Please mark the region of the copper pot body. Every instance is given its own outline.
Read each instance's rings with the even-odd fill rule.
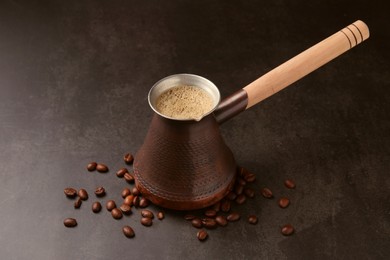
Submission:
[[[224,197],[231,188],[236,172],[236,165],[233,154],[221,137],[218,123],[212,114],[199,121],[176,121],[164,118],[156,114],[153,117],[144,142],[136,155],[134,165],[134,171],[137,188],[141,191],[142,195],[155,204],[167,208],[181,210],[188,210],[204,208],[215,203]]]

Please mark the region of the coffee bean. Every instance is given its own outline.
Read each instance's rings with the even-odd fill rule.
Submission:
[[[134,205],[133,203],[134,199],[134,195],[130,194],[131,195],[126,196],[123,203],[128,205],[130,206]]]
[[[245,188],[244,191],[244,193],[247,197],[252,198],[255,196],[255,191],[253,189],[249,188]]]
[[[131,208],[132,207],[124,203],[120,206],[120,210],[121,210],[123,214],[128,215],[132,212]]]
[[[114,219],[121,219],[123,215],[120,209],[116,208],[115,208],[111,210],[111,214]]]
[[[286,179],[284,183],[286,187],[290,189],[294,189],[295,187],[296,186],[294,181],[290,179]]]
[[[122,198],[126,198],[127,196],[131,195],[131,192],[129,188],[125,188],[123,189],[121,194]]]
[[[73,188],[69,187],[64,189],[64,193],[67,197],[71,198],[75,198],[77,194],[77,190]]]
[[[157,218],[160,220],[164,219],[165,217],[164,213],[161,211],[160,210],[157,214]]]
[[[127,226],[123,226],[122,230],[124,234],[127,238],[133,238],[135,236],[135,232],[134,231],[130,226],[126,225]]]
[[[248,183],[254,182],[256,178],[256,175],[248,171],[246,168],[242,167],[239,170],[239,175]]]
[[[203,229],[197,232],[197,236],[198,240],[203,241],[207,239],[208,235],[208,233],[204,230]]]
[[[248,217],[248,221],[249,223],[254,225],[257,224],[258,220],[258,219],[255,215],[251,215]]]
[[[221,209],[221,201],[218,201],[218,202],[212,205],[212,209],[216,211],[217,212],[219,212]]]
[[[149,201],[145,198],[141,198],[139,202],[139,207],[144,208],[148,207],[149,205]]]
[[[105,188],[103,187],[98,187],[97,189],[96,187],[95,194],[97,197],[103,197],[105,194]]]
[[[76,219],[72,218],[66,218],[64,221],[64,225],[67,227],[73,227],[77,226],[77,222]]]
[[[216,228],[218,224],[217,223],[215,219],[211,218],[203,218],[202,221],[203,226],[209,229],[211,229]]]
[[[95,214],[96,213],[100,212],[102,208],[101,203],[96,201],[96,203],[95,201],[92,205],[92,210]]]
[[[263,188],[261,191],[262,196],[266,198],[273,198],[273,194],[271,190],[268,188]]]
[[[87,169],[88,171],[92,171],[96,170],[97,164],[96,162],[92,162],[87,165]]]
[[[81,207],[82,201],[80,197],[78,197],[76,201],[74,203],[74,208],[77,209]]]
[[[144,217],[153,219],[154,217],[153,211],[152,213],[150,210],[142,210],[141,212],[141,216]]]
[[[78,192],[78,196],[83,200],[87,200],[88,198],[88,194],[86,190],[84,189],[80,189]]]
[[[124,174],[124,179],[129,183],[134,183],[134,179],[135,180],[133,175],[127,172],[127,173]]]
[[[206,210],[204,214],[206,215],[204,216],[211,217],[215,217],[217,215],[217,211],[216,211],[212,209],[208,209],[210,210]]]
[[[281,198],[280,198],[278,203],[281,208],[285,208],[289,206],[290,202],[288,198],[283,197]]]
[[[226,197],[228,200],[235,200],[237,198],[237,194],[234,192],[232,191],[228,193]]]
[[[106,208],[108,211],[112,211],[115,207],[116,209],[116,204],[114,200],[108,200],[106,203]]]
[[[109,172],[108,171],[109,169],[108,168],[105,164],[99,163],[98,163],[96,167],[96,170],[101,173]]]
[[[237,195],[241,195],[243,192],[244,186],[240,185],[236,185],[234,189],[235,194]]]
[[[142,217],[140,222],[141,222],[142,225],[146,226],[150,226],[154,223],[153,222],[151,218],[143,217]]]
[[[218,224],[219,225],[224,227],[225,226],[229,223],[228,222],[225,216],[219,215],[215,217],[215,219]]]
[[[229,200],[223,200],[221,203],[221,211],[225,212],[229,212],[231,208],[231,204]]]
[[[293,234],[294,230],[293,226],[291,224],[288,224],[284,225],[281,229],[281,233],[286,236]]]
[[[134,159],[133,155],[130,153],[128,153],[124,155],[124,160],[126,164],[132,164]]]
[[[241,178],[237,178],[236,182],[238,185],[245,186],[247,184],[245,180]]]
[[[191,223],[193,227],[197,228],[201,228],[203,226],[202,221],[200,218],[195,217],[195,218],[191,220]]]
[[[185,220],[192,220],[196,218],[196,216],[191,214],[186,214],[184,217]]]
[[[116,176],[120,178],[124,177],[125,173],[128,173],[128,169],[124,168],[122,168],[116,172]]]
[[[240,216],[238,212],[234,212],[230,213],[227,217],[227,220],[230,222],[236,221],[240,219]]]
[[[246,198],[245,194],[241,194],[235,199],[237,200],[235,200],[237,204],[241,205],[241,204],[245,203],[246,199]]]
[[[133,187],[131,192],[132,192],[133,195],[138,196],[140,194],[139,190],[135,187]]]
[[[256,179],[256,175],[252,173],[250,173],[244,176],[244,180],[248,183],[251,183],[255,181]]]
[[[139,196],[135,196],[133,199],[133,206],[135,207],[139,207],[140,201]]]

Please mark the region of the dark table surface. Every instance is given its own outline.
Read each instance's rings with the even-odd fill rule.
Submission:
[[[333,259],[388,259],[390,252],[390,59],[388,13],[383,1],[288,1],[32,1],[7,0],[0,4],[0,258],[5,259]],[[272,97],[221,125],[222,136],[233,151],[238,163],[256,174],[258,180],[250,186],[256,190],[255,198],[236,208],[242,215],[241,220],[226,227],[209,231],[209,239],[203,243],[196,239],[197,230],[183,219],[184,213],[166,210],[166,218],[147,229],[139,223],[139,210],[120,220],[114,220],[106,210],[94,215],[90,208],[94,201],[120,200],[120,190],[129,185],[115,176],[116,170],[125,166],[122,157],[127,152],[135,153],[143,142],[152,114],[147,101],[147,92],[156,81],[171,74],[186,72],[204,76],[215,83],[223,96],[227,96],[293,56],[358,19],[365,21],[371,30],[370,39]],[[91,195],[78,211],[73,208],[73,202],[64,196],[63,189],[68,186],[87,189]],[[112,170],[105,174],[87,172],[85,168],[89,161],[105,162]],[[280,225],[292,223],[297,231],[290,238],[280,234]],[[127,223],[137,232],[134,239],[126,239],[120,230]],[[276,194],[273,200],[264,199],[258,192],[267,185]],[[292,204],[284,210],[276,206],[279,196],[289,196]],[[79,224],[75,229],[65,228],[62,220],[67,217],[75,217]],[[98,200],[92,191],[101,184],[107,189],[107,196]],[[287,190],[282,184],[287,177],[296,181],[296,190]],[[258,215],[258,225],[249,225],[246,219],[249,214]],[[151,206],[154,213],[160,208]]]

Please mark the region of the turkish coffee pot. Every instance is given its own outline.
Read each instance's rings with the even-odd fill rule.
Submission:
[[[217,87],[209,80],[197,75],[189,74],[178,74],[169,76],[157,82],[149,91],[148,100],[150,107],[155,111],[143,144],[135,155],[134,166],[135,183],[143,196],[158,206],[178,210],[193,210],[207,207],[221,200],[232,188],[237,171],[237,165],[232,152],[225,143],[218,127],[224,122],[290,85],[325,64],[369,38],[369,29],[365,23],[358,20],[289,60],[259,78],[221,101],[220,93]],[[204,89],[212,98],[214,107],[200,118],[194,119],[176,119],[160,113],[156,108],[156,102],[159,96],[169,89],[181,85],[195,86]]]

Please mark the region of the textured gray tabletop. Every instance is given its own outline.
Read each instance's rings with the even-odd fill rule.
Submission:
[[[390,57],[389,44],[390,36],[386,9],[375,1],[149,1],[9,1],[0,2],[0,259],[323,259],[388,259],[390,252]],[[94,215],[90,208],[94,201],[121,200],[120,191],[129,184],[115,176],[115,171],[124,166],[123,155],[128,152],[135,153],[141,145],[153,114],[147,103],[147,92],[155,82],[168,75],[185,72],[204,76],[215,83],[224,97],[239,89],[288,59],[358,19],[365,21],[371,30],[370,39],[279,93],[230,120],[221,126],[224,139],[234,153],[237,163],[256,173],[257,180],[250,185],[256,192],[255,197],[234,208],[243,215],[238,222],[209,231],[209,238],[201,243],[196,237],[197,230],[183,219],[185,212],[165,210],[165,219],[145,228],[140,223],[139,209],[119,220],[114,220],[106,210]],[[86,189],[91,197],[76,211],[72,201],[64,196],[63,189],[67,186]],[[107,174],[88,172],[85,167],[91,160],[105,163],[111,168]],[[294,224],[295,234],[287,237],[280,234],[280,226],[287,223]],[[121,231],[123,225],[132,225],[137,236],[127,239]],[[271,201],[259,195],[262,187],[270,187],[276,196]],[[67,217],[76,217],[79,226],[65,229],[62,221]],[[285,209],[278,208],[277,198],[288,195],[292,203]],[[98,186],[104,186],[108,192],[104,198],[96,198],[92,191]],[[298,184],[294,190],[285,189],[283,182],[288,177]],[[250,225],[246,219],[249,214],[256,214],[259,220],[258,225]],[[156,213],[160,208],[149,206]]]

